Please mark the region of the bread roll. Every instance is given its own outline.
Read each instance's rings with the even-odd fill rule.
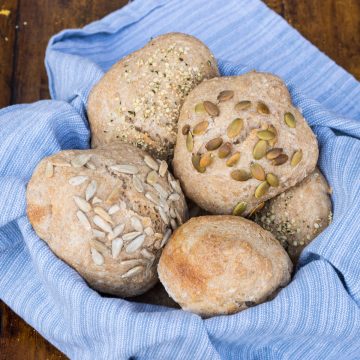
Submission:
[[[134,144],[148,151],[157,158],[166,159],[172,158],[174,145],[176,140],[177,126],[179,111],[184,99],[191,89],[198,84],[205,78],[210,78],[219,75],[216,61],[208,48],[195,37],[179,33],[171,33],[157,37],[152,40],[143,48],[127,56],[113,66],[92,90],[88,102],[88,114],[92,135],[92,147],[119,140]]]
[[[256,213],[254,220],[265,229],[269,231],[277,238],[288,253],[293,262],[296,263],[303,249],[320,233],[328,226],[331,220],[332,216],[331,210],[330,189],[325,179],[317,168],[315,171],[296,186],[286,191],[280,195],[268,201],[263,209]]]
[[[255,223],[241,217],[231,216],[204,216],[191,219],[175,231],[166,246],[161,256],[158,267],[159,278],[170,296],[186,311],[190,311],[205,317],[226,314],[232,314],[265,301],[281,287],[285,286],[289,281],[292,268],[291,262],[287,254],[272,234],[264,230]]]
[[[264,201],[273,197],[298,183],[314,170],[318,157],[318,148],[316,138],[300,112],[292,105],[289,93],[283,82],[277,77],[271,74],[251,72],[240,76],[216,78],[204,81],[189,93],[182,107],[179,120],[179,126],[173,164],[175,173],[182,185],[185,194],[202,208],[212,213],[221,214],[248,215]]]
[[[156,161],[143,151],[129,144],[118,143],[94,150],[66,150],[42,160],[35,170],[27,188],[27,211],[28,217],[38,236],[46,242],[55,254],[79,272],[92,288],[102,292],[123,297],[141,294],[153,286],[157,280],[156,266],[163,247],[173,230],[186,219],[187,210],[185,200],[179,185],[168,171],[166,163]]]

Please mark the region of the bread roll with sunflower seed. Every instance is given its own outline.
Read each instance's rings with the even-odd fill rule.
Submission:
[[[317,168],[314,172],[297,185],[267,202],[262,210],[255,214],[255,221],[265,229],[269,231],[277,238],[288,253],[293,262],[296,263],[303,249],[330,224],[332,218],[330,193],[330,189],[325,179]]]
[[[161,159],[171,158],[173,154],[173,149],[176,139],[179,111],[184,99],[189,92],[193,88],[205,78],[211,78],[219,75],[216,61],[208,48],[199,40],[192,36],[179,33],[170,33],[154,38],[146,46],[122,59],[112,67],[92,90],[88,102],[88,114],[92,135],[92,147],[119,140],[134,144],[148,151],[154,156]]]
[[[251,72],[240,76],[216,78],[204,81],[193,90],[186,99],[182,107],[179,120],[179,127],[173,163],[175,173],[182,185],[185,194],[202,208],[212,213],[220,214],[249,215],[264,202],[298,183],[314,170],[318,157],[318,149],[316,137],[299,111],[292,105],[289,93],[284,83],[276,76],[265,73]]]
[[[191,219],[175,231],[166,246],[160,258],[158,270],[160,280],[169,294],[184,310],[193,312],[205,317],[235,313],[265,301],[276,294],[278,290],[289,282],[292,269],[291,261],[285,251],[271,233],[263,229],[253,222],[241,217],[226,216],[204,216]]]
[[[93,289],[106,293],[126,297],[143,293],[153,286],[157,280],[156,266],[161,252],[172,231],[187,218],[187,210],[185,200],[178,183],[167,170],[166,163],[155,160],[142,150],[126,143],[117,143],[93,150],[66,150],[42,160],[36,168],[27,188],[27,211],[28,217],[38,236],[46,242],[55,254],[79,272]]]

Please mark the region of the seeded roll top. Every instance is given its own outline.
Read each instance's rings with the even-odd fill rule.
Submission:
[[[168,171],[166,162],[156,160],[143,151],[131,145],[118,143],[94,150],[77,150],[63,151],[40,162],[29,183],[27,191],[27,211],[29,219],[38,235],[49,244],[54,253],[78,271],[94,289],[104,292],[121,296],[133,296],[144,292],[157,282],[156,265],[163,247],[174,229],[186,219],[186,203],[178,183]]]
[[[207,211],[220,214],[248,215],[262,207],[265,200],[273,197],[299,182],[314,169],[318,158],[318,148],[315,136],[299,111],[292,105],[289,93],[283,82],[274,75],[263,73],[252,72],[241,76],[217,78],[205,81],[196,87],[188,96],[181,110],[179,122],[179,128],[174,158],[174,171],[181,182],[186,195]]]
[[[219,75],[216,61],[208,48],[199,40],[191,36],[178,33],[171,33],[154,38],[143,48],[127,56],[112,67],[93,89],[90,95],[88,105],[88,115],[92,133],[92,147],[118,140],[134,144],[148,151],[155,156],[162,159],[171,159],[176,138],[179,111],[184,99],[192,89],[205,78],[211,78]]]

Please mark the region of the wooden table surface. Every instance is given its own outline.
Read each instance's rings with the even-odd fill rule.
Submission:
[[[50,36],[65,28],[74,28],[81,27],[125,5],[129,1],[123,0],[0,0],[0,108],[12,104],[28,102],[49,98],[48,85],[44,65],[44,55],[46,46]],[[264,0],[268,5],[282,16],[308,39],[358,79],[360,78],[360,0]],[[66,359],[63,355],[0,301],[0,360],[23,360]]]

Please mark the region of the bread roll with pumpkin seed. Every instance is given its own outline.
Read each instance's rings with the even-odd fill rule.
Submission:
[[[285,251],[271,233],[263,229],[255,223],[241,217],[226,216],[204,216],[191,219],[173,233],[160,258],[158,270],[160,280],[169,294],[184,310],[193,312],[204,317],[236,313],[274,297],[280,287],[284,287],[289,282],[292,269],[292,264]]]
[[[154,156],[161,159],[172,159],[174,145],[176,140],[179,111],[184,99],[189,92],[193,88],[205,78],[211,78],[219,75],[216,60],[208,48],[199,40],[192,36],[179,33],[170,33],[154,38],[146,46],[122,59],[111,68],[91,91],[88,102],[88,114],[92,135],[92,147],[119,140],[134,144],[148,151]]]
[[[316,137],[299,111],[292,105],[289,93],[284,83],[276,76],[265,73],[251,72],[240,76],[216,78],[204,81],[193,90],[186,99],[182,107],[179,120],[179,127],[173,163],[175,173],[182,185],[185,194],[202,208],[212,213],[221,214],[248,215],[260,207],[263,202],[275,196],[298,183],[314,170],[318,157],[318,149]]]
[[[166,163],[157,161],[143,151],[129,144],[117,143],[93,150],[66,150],[42,160],[36,168],[27,188],[27,211],[28,217],[38,236],[46,242],[54,253],[80,273],[92,288],[105,293],[126,297],[137,295],[145,292],[157,282],[156,266],[161,252],[172,231],[187,218],[187,209],[185,200],[178,183],[168,171]]]
[[[303,249],[330,224],[332,218],[330,193],[330,189],[325,179],[318,168],[312,174],[305,178],[302,182],[267,202],[262,210],[255,214],[254,220],[265,229],[269,231],[277,238],[288,253],[293,262],[296,263]]]

